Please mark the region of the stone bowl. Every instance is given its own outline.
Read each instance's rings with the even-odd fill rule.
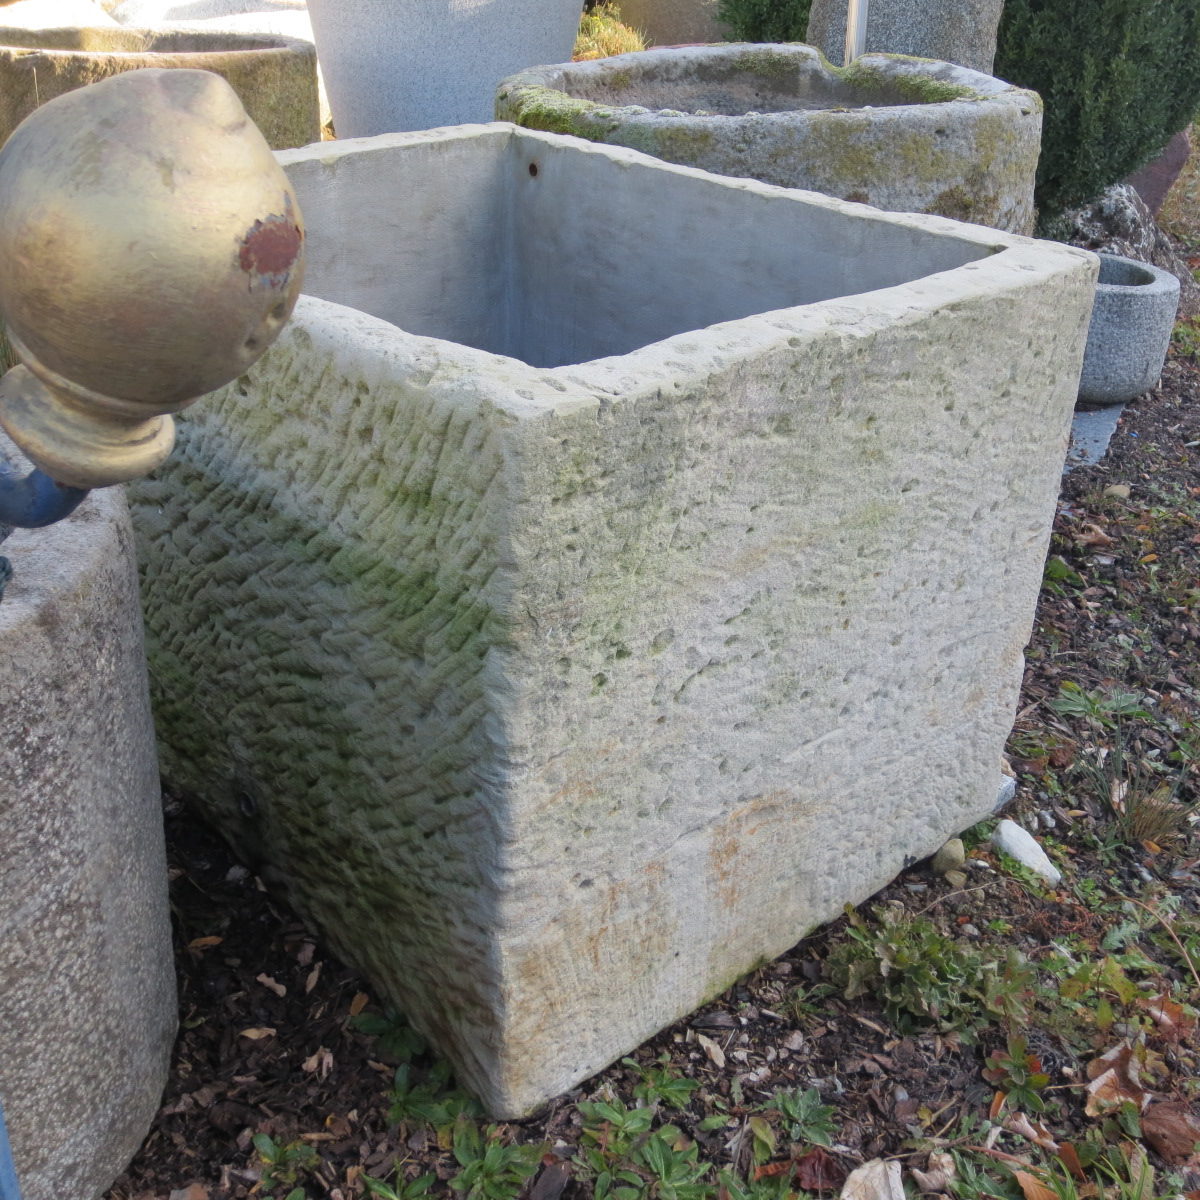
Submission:
[[[1125,403],[1153,387],[1161,375],[1179,303],[1180,282],[1173,274],[1150,264],[1118,255],[1100,253],[1100,272],[1088,335],[1078,397],[1083,404],[1102,405]]]
[[[313,44],[283,36],[112,27],[28,29],[0,26],[0,143],[4,142],[22,120],[47,100],[119,73],[142,68],[187,68],[211,71],[226,78],[273,149],[295,148],[321,139],[316,54]]]
[[[1021,233],[1032,231],[1035,169],[1040,148],[1041,102],[1037,95],[981,73],[947,63],[882,54],[864,55],[848,68],[833,67],[815,48],[799,44],[733,44],[653,50],[588,62],[534,68],[503,80],[498,89],[496,117],[522,126],[635,148],[672,162],[789,187],[804,188],[890,210],[935,214]]]

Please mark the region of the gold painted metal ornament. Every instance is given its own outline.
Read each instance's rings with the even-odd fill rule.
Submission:
[[[225,80],[203,71],[146,69],[122,74],[46,103],[23,122],[0,151],[0,310],[21,363],[0,380],[0,425],[33,463],[56,481],[83,489],[130,480],[159,466],[174,444],[172,413],[240,375],[269,347],[291,314],[302,283],[304,231],[296,197],[266,143]]]

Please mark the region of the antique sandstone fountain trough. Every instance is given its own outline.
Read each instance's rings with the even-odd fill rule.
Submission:
[[[654,50],[593,61],[531,68],[498,85],[496,116],[530,128],[573,134],[596,141],[628,146],[680,164],[791,187],[807,188],[890,210],[934,213],[1024,233],[1033,230],[1033,194],[1041,131],[1041,102],[1036,94],[981,73],[947,63],[888,54],[863,55],[846,68],[834,67],[811,45],[732,44]]]
[[[1097,265],[1086,252],[937,218],[903,215],[668,164],[632,151],[495,123],[321,145],[279,154],[307,217],[310,295],[261,363],[182,420],[171,471],[135,487],[154,691],[168,777],[196,796],[230,840],[450,1056],[460,1077],[498,1117],[522,1114],[593,1073],[993,810],[1070,426]]]

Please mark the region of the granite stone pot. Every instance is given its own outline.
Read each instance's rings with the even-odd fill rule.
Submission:
[[[1040,148],[1041,104],[1037,95],[986,75],[946,63],[879,54],[864,55],[848,68],[833,67],[815,48],[800,44],[742,44],[658,49],[589,62],[537,67],[504,80],[497,91],[496,117],[527,127],[636,148],[671,162],[788,187],[809,189],[889,210],[935,214],[1021,233],[1032,232],[1035,169]]]
[[[281,36],[116,27],[29,29],[0,27],[0,145],[23,119],[48,100],[120,73],[143,68],[181,68],[206,70],[226,78],[273,150],[307,145],[321,138],[315,49],[310,43]]]
[[[355,137],[490,119],[495,81],[534,64],[569,59],[578,28],[581,8],[580,0],[505,0],[501,3],[475,0],[309,0],[309,13],[336,130],[340,137]]]
[[[1153,387],[1161,374],[1177,313],[1180,285],[1176,276],[1155,266],[1126,257],[1101,253],[1099,279],[1090,323],[1078,399],[1085,404],[1109,405],[1129,401]]]

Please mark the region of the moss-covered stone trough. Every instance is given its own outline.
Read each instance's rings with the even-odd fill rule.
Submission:
[[[993,809],[1061,474],[1097,266],[1086,252],[933,217],[901,215],[665,163],[642,154],[498,123],[316,145],[280,155],[307,219],[309,289],[279,341],[246,376],[182,415],[171,465],[130,489],[140,541],[152,687],[166,773],[386,996],[434,1039],[495,1115],[516,1116],[571,1087],[891,878]]]
[[[736,44],[653,50],[589,62],[535,68],[503,80],[497,92],[496,116],[520,125],[638,149],[668,161],[784,186],[804,188],[890,210],[936,214],[1016,232],[1031,232],[1034,217],[1033,189],[1041,135],[1040,97],[984,74],[943,62],[881,54],[864,55],[847,68],[833,67],[815,48],[798,44]]]

